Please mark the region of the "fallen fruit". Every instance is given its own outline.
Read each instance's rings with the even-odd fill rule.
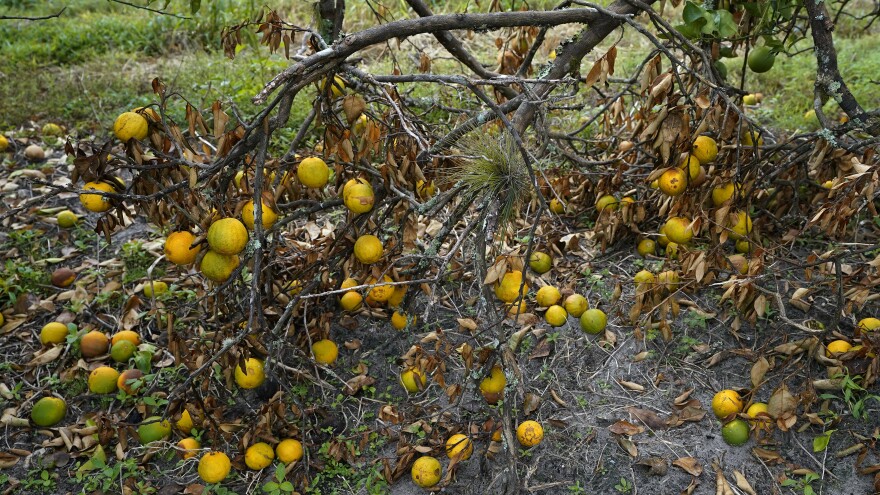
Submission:
[[[532,420],[528,420],[521,423],[517,428],[516,433],[517,439],[523,447],[529,448],[539,444],[542,440],[544,435],[543,427],[537,422]]]
[[[440,480],[442,469],[440,463],[436,458],[428,456],[423,456],[416,460],[413,465],[411,471],[411,476],[414,483],[419,486],[425,488],[431,487],[437,484]]]

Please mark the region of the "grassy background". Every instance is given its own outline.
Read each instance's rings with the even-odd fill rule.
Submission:
[[[191,19],[160,15],[103,0],[5,0],[0,3],[0,15],[46,15],[68,6],[62,17],[39,22],[19,21],[0,21],[0,51],[4,60],[0,69],[0,129],[14,128],[32,121],[39,124],[52,121],[91,131],[105,131],[119,112],[155,101],[149,84],[154,77],[161,77],[172,89],[204,108],[216,99],[232,105],[245,117],[256,111],[249,99],[288,62],[281,55],[270,55],[251,35],[235,60],[226,59],[219,47],[222,27],[253,17],[265,3],[252,0],[214,0],[202,3],[201,11],[193,15],[188,10],[189,0],[171,0],[166,10]],[[783,130],[803,127],[803,113],[810,108],[815,64],[811,50],[791,58],[779,57],[776,68],[762,75],[748,74],[747,90],[763,92],[767,97],[754,114],[766,124]],[[880,93],[874,80],[880,72],[880,24],[863,33],[853,21],[845,17],[835,32],[841,69],[856,96],[866,108],[880,108]],[[647,42],[630,29],[620,38],[618,68],[634,67],[649,49]],[[287,19],[302,24],[311,24],[311,3],[304,0],[279,0],[269,3]],[[429,35],[401,45],[407,56],[396,57],[403,70],[415,70],[418,58],[415,47],[437,53],[436,44]],[[346,29],[352,31],[376,24],[365,2],[349,2]],[[494,32],[466,41],[483,61],[495,60]],[[434,0],[430,3],[437,12],[453,12],[476,8],[472,0]],[[391,70],[391,61],[377,49],[363,53],[369,69],[379,73]],[[387,0],[389,18],[410,17],[402,2]],[[300,96],[293,112],[293,125],[307,112],[309,102]],[[556,36],[551,36],[543,56],[576,27],[561,28]],[[458,65],[450,60],[436,59],[434,71],[456,71]],[[738,81],[741,59],[726,59],[732,78]],[[556,3],[550,0],[532,0],[532,8],[546,8]],[[601,47],[585,61],[584,71],[588,70],[590,61],[605,52]],[[680,14],[669,11],[674,24],[680,20]],[[431,89],[418,90],[413,95],[430,94]],[[509,6],[520,5],[522,1],[508,0]],[[806,40],[795,48],[810,47]],[[832,103],[827,110],[836,113]]]

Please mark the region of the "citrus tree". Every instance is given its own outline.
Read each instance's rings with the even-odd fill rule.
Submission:
[[[222,49],[233,59],[245,33],[256,31],[269,52],[282,52],[291,63],[253,97],[262,110],[247,117],[219,101],[204,109],[157,78],[152,83],[156,104],[122,113],[113,125],[114,141],[67,143],[66,152],[75,157],[71,186],[51,184],[55,192],[76,192],[107,240],[133,222],[146,222],[165,235],[162,264],[173,283],[195,288],[194,298],[168,297],[166,281],[144,281],[144,301],[168,355],[188,370],[160,404],[143,404],[142,443],[170,438],[173,426],[185,437],[178,446],[187,456],[204,444],[216,450],[202,455],[197,471],[205,483],[221,483],[229,476],[236,447],[248,469],[264,469],[276,457],[289,465],[273,487],[320,488],[329,465],[357,463],[371,437],[350,427],[337,436],[322,429],[345,421],[344,397],[369,395],[379,426],[371,430],[397,442],[392,454],[368,461],[377,483],[392,483],[408,472],[419,487],[450,486],[458,467],[475,453],[498,458],[490,493],[516,493],[525,488],[520,449],[536,447],[545,436],[541,397],[531,389],[526,361],[548,356],[552,332],[574,319],[588,338],[612,349],[626,331],[647,350],[649,332],[671,341],[684,293],[716,289],[733,333],[772,315],[800,341],[788,354],[806,352],[824,365],[866,364],[863,387],[877,378],[871,323],[847,324],[870,301],[877,282],[874,253],[877,114],[860,106],[838,70],[832,34],[833,20],[850,7],[815,1],[661,3],[618,0],[606,6],[573,0],[538,8],[524,2],[494,0],[453,12],[434,12],[424,0],[406,0],[404,8],[366,0],[372,27],[349,33],[345,0],[320,0],[313,19],[285,19],[272,9],[223,31]],[[763,96],[748,90],[753,74],[783,69],[788,58],[816,56],[815,92],[809,131],[792,133],[762,127],[754,116]],[[711,405],[731,446],[745,443],[757,416],[763,429],[791,429],[796,406],[783,385],[753,414],[746,399],[764,383],[753,374],[752,389],[721,391]],[[345,356],[366,347],[401,350],[391,363],[409,402],[375,396],[376,371]],[[602,290],[589,284],[587,262],[608,249],[633,251],[647,260]],[[136,334],[109,338],[99,332],[78,339],[82,357],[110,356],[123,364],[147,351]],[[104,394],[132,384],[149,371],[145,364],[126,378],[110,365],[91,370],[88,388]],[[789,317],[785,309],[802,308],[811,293],[827,289],[835,294],[822,326]],[[404,44],[430,34],[444,51],[420,50],[416,64],[403,64],[394,58]],[[235,388],[253,398],[253,409],[231,421],[222,400]],[[65,418],[55,398],[34,408],[34,423],[48,426]],[[826,330],[843,331],[862,346],[858,352],[822,344]],[[786,285],[778,277],[791,260],[809,273],[810,283]],[[392,61],[379,72],[362,61],[368,50],[383,50]],[[831,244],[824,250],[792,248],[799,236],[820,236]],[[673,423],[701,420],[686,396]],[[473,37],[489,39],[494,61],[471,51]],[[377,334],[370,342],[351,338],[350,332],[370,324]],[[870,240],[853,249],[837,241],[859,237],[862,228]],[[520,352],[522,341],[532,334],[539,343],[531,355]],[[795,53],[795,45],[812,38],[813,53]],[[301,100],[309,105],[305,118],[290,118]],[[621,33],[634,33],[640,45],[621,45]]]

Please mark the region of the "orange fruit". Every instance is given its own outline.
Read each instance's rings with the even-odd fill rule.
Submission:
[[[363,296],[359,293],[355,291],[351,291],[344,293],[340,300],[340,305],[344,311],[354,311],[360,308],[362,304],[363,300]]]
[[[248,447],[245,454],[245,463],[251,470],[260,470],[270,466],[275,457],[275,454],[273,448],[265,442],[258,442]]]
[[[723,419],[733,414],[740,413],[743,407],[743,401],[739,394],[733,390],[728,389],[717,392],[714,396],[711,403],[713,412],[718,419]]]
[[[581,316],[579,320],[581,329],[588,334],[596,335],[604,331],[607,324],[607,316],[603,311],[594,308],[585,311]]]
[[[112,368],[107,366],[101,366],[92,371],[88,378],[88,385],[90,392],[98,394],[107,394],[116,392],[117,388],[117,382],[120,375],[119,372]]]
[[[192,417],[187,409],[184,409],[181,414],[180,419],[176,422],[176,426],[179,430],[185,434],[190,434],[194,426],[193,422]]]
[[[51,427],[62,421],[67,411],[67,406],[65,401],[59,398],[46,396],[39,399],[33,406],[31,413],[31,419],[35,425],[43,427]]]
[[[848,342],[844,340],[836,340],[829,343],[826,347],[826,355],[829,357],[833,357],[838,354],[842,354],[852,349],[852,345]]]
[[[388,285],[381,285],[379,286],[375,286],[370,290],[369,295],[372,299],[380,303],[384,303],[390,299],[394,292],[394,286]],[[382,283],[390,283],[394,281],[389,276],[385,275]],[[372,276],[367,282],[367,284],[371,285],[379,283]]]
[[[235,369],[234,376],[235,380],[239,387],[246,389],[251,389],[259,387],[265,381],[264,364],[262,360],[255,358],[248,358],[245,362],[246,369],[242,369],[241,364],[237,365]]]
[[[60,228],[71,228],[78,222],[79,218],[75,213],[69,210],[65,210],[58,213],[56,217],[57,222]]]
[[[549,271],[552,267],[552,260],[551,256],[545,253],[536,251],[531,254],[529,262],[530,269],[539,274],[543,274]]]
[[[599,198],[596,203],[596,209],[601,213],[607,211],[613,211],[617,209],[619,201],[612,195],[604,195]]]
[[[439,481],[441,476],[442,468],[439,461],[435,458],[430,456],[423,456],[415,461],[411,469],[411,477],[414,483],[420,487],[426,488],[435,486]]]
[[[360,214],[368,212],[373,208],[375,197],[372,187],[369,183],[360,181],[349,185],[347,183],[343,193],[345,206],[352,212],[356,214]]]
[[[719,207],[728,202],[733,195],[735,187],[733,183],[729,182],[720,186],[713,188],[712,193],[712,202],[715,207]]]
[[[313,342],[312,351],[315,361],[321,364],[328,365],[332,365],[338,359],[338,346],[332,340],[326,339]]]
[[[240,261],[238,255],[225,255],[209,250],[202,259],[200,269],[203,275],[210,280],[216,283],[221,283],[225,282],[239,265]]]
[[[323,187],[328,183],[330,172],[328,165],[321,158],[315,157],[308,157],[301,161],[297,168],[297,176],[300,182],[307,187],[315,189]]]
[[[264,230],[269,230],[279,217],[272,208],[264,202],[261,202],[262,206],[261,211],[261,222]],[[248,230],[253,230],[255,221],[255,209],[253,199],[245,204],[241,212],[242,220]]]
[[[127,340],[131,342],[136,346],[140,344],[140,340],[139,336],[136,332],[129,330],[124,330],[114,334],[111,340],[111,345],[115,344],[121,340]]]
[[[188,265],[193,263],[200,250],[200,245],[191,247],[196,238],[191,232],[185,231],[176,231],[167,236],[164,246],[164,253],[167,259],[171,262],[178,265]]]
[[[135,382],[144,376],[143,372],[138,369],[130,369],[120,373],[117,382],[117,388],[124,391],[127,395],[135,395],[142,386],[143,385]]]
[[[722,426],[722,439],[728,444],[732,446],[740,446],[746,443],[749,438],[750,429],[748,423],[744,419],[737,418]]]
[[[686,157],[681,163],[679,168],[687,173],[690,177],[690,181],[694,181],[699,176],[700,172],[701,163],[699,159],[695,156],[691,154]]]
[[[554,286],[548,286],[540,287],[536,294],[536,301],[538,306],[547,307],[555,305],[561,298],[561,292]]]
[[[88,358],[92,358],[103,355],[109,350],[110,340],[106,335],[98,331],[93,330],[84,335],[80,340],[80,350],[83,357]]]
[[[500,398],[507,383],[505,374],[499,365],[495,365],[491,370],[489,376],[483,378],[479,387],[482,394],[489,404],[496,404]]]
[[[508,303],[512,303],[528,290],[528,284],[524,284],[520,293],[520,286],[523,280],[522,272],[518,270],[505,273],[500,281],[496,282],[495,291],[496,296],[502,301]]]
[[[354,255],[360,262],[368,265],[379,261],[382,257],[384,252],[382,242],[374,235],[367,234],[359,236],[354,245]]]
[[[467,460],[471,457],[473,450],[473,443],[466,435],[459,433],[450,436],[445,445],[446,453],[450,459],[458,459],[461,461]]]
[[[578,318],[589,308],[589,304],[585,297],[579,294],[572,294],[565,299],[563,306],[567,312],[569,314],[573,317]]]
[[[769,71],[774,66],[776,54],[767,46],[760,46],[754,48],[749,54],[747,61],[748,66],[754,73],[763,73]]]
[[[423,390],[426,385],[427,378],[421,370],[410,367],[401,372],[400,379],[401,383],[409,393],[415,393]]]
[[[566,206],[556,198],[552,198],[549,203],[549,208],[551,212],[558,215],[565,214]]]
[[[545,321],[553,327],[559,327],[565,325],[567,320],[568,314],[565,309],[561,306],[557,305],[551,305],[545,313]]]
[[[736,220],[730,222],[732,223],[730,237],[735,240],[739,240],[748,236],[752,230],[752,220],[746,212],[742,211],[739,211],[735,213]]]
[[[652,255],[656,252],[656,242],[651,239],[642,239],[637,246],[637,251],[639,255],[646,258],[649,254]]]
[[[697,158],[702,166],[715,160],[718,154],[718,147],[716,142],[712,137],[701,135],[696,138],[691,150],[691,154]]]
[[[198,451],[201,447],[200,442],[196,439],[192,437],[188,437],[179,441],[176,446],[180,450],[179,455],[184,459],[188,459],[196,456]]]
[[[231,468],[231,463],[229,458],[225,453],[219,452],[210,452],[203,455],[199,462],[198,469],[198,473],[202,480],[208,483],[219,483],[227,477]]]
[[[284,439],[276,447],[276,456],[278,460],[286,464],[298,461],[303,458],[303,447],[300,441],[293,439]]]
[[[542,440],[544,435],[543,427],[537,422],[532,420],[528,420],[523,422],[517,427],[516,434],[518,440],[523,447],[529,448],[539,444]]]
[[[40,336],[40,340],[42,344],[59,344],[65,342],[68,332],[68,326],[59,322],[50,322],[41,329]],[[0,322],[0,326],[2,326],[2,322]]]
[[[682,245],[688,244],[693,237],[694,233],[691,226],[690,227],[691,222],[689,219],[682,217],[673,217],[668,219],[664,226],[664,234],[670,241]]]

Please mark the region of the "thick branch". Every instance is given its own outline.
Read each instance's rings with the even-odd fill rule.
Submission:
[[[809,17],[817,63],[816,87],[826,95],[835,99],[841,108],[856,126],[865,128],[872,136],[880,135],[880,122],[865,112],[848,88],[839,71],[837,60],[837,55],[831,32],[833,25],[829,14],[822,0],[806,0],[805,4]]]
[[[533,11],[499,12],[483,14],[459,14],[437,15],[425,18],[396,21],[355,33],[337,41],[333,45],[310,56],[279,74],[263,88],[253,100],[255,104],[262,104],[271,93],[292,78],[301,77],[317,67],[325,67],[329,64],[337,64],[361,49],[393,39],[411,36],[423,33],[432,33],[460,29],[472,29],[483,30],[522,26],[549,26],[573,23],[585,23],[604,18],[590,7],[557,11]],[[604,24],[600,20],[598,25]]]

